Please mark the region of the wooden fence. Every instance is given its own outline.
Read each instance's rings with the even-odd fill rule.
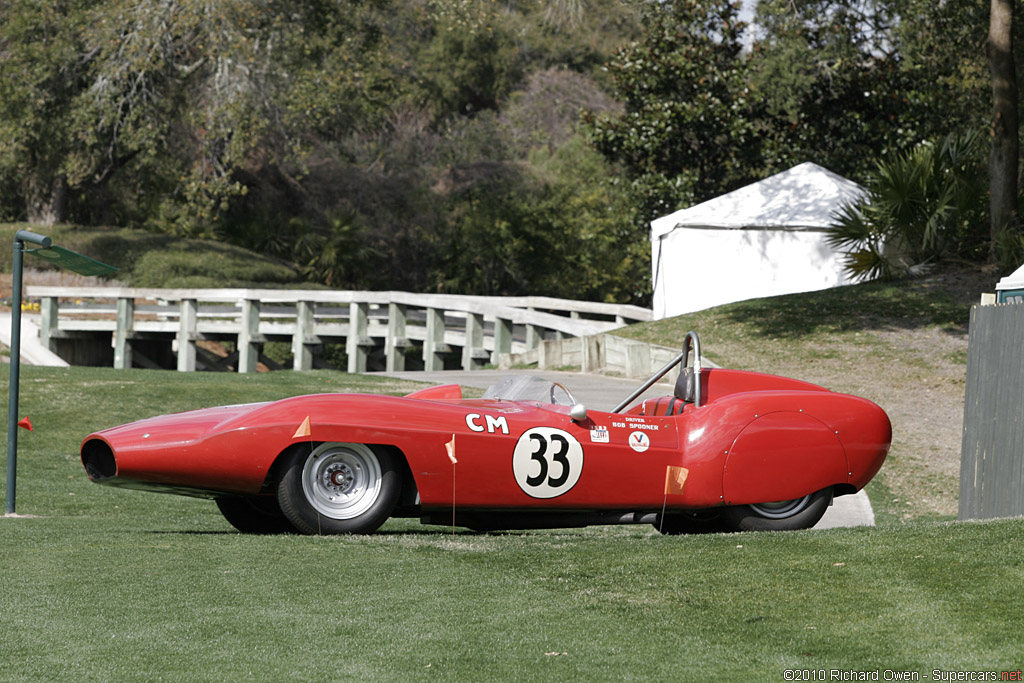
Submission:
[[[1024,303],[971,307],[960,480],[959,519],[991,518],[1024,515]]]
[[[667,347],[605,333],[592,336],[544,340],[537,347],[520,353],[504,354],[499,358],[499,368],[509,368],[519,366],[534,366],[539,370],[555,370],[565,367],[578,367],[585,373],[609,373],[630,378],[646,378],[674,359],[681,352],[682,340],[679,347]],[[681,369],[678,365],[665,376],[664,382],[674,383]],[[704,367],[718,367],[715,363],[704,357]]]
[[[290,341],[296,370],[311,369],[318,348],[325,343],[345,343],[348,372],[367,371],[372,351],[383,352],[383,370],[404,370],[410,348],[422,346],[423,369],[440,371],[459,349],[458,367],[475,369],[506,354],[536,348],[543,340],[599,334],[632,322],[650,320],[651,310],[633,306],[537,297],[495,297],[389,292],[238,289],[160,289],[28,286],[25,295],[40,302],[41,343],[73,364],[107,364],[95,361],[111,351],[113,367],[163,366],[151,356],[173,353],[178,371],[192,371],[198,368],[196,344],[204,340],[235,342],[236,350],[233,359],[239,372],[255,372],[262,343],[269,341]]]

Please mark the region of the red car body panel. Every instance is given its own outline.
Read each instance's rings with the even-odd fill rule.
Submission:
[[[658,415],[658,401],[645,401],[620,414],[591,410],[584,420],[572,420],[569,407],[533,401],[463,399],[457,386],[432,387],[403,397],[351,394],[310,395],[257,404],[212,408],[153,418],[89,434],[83,441],[82,454],[90,478],[100,483],[205,496],[270,493],[275,462],[289,447],[302,442],[341,442],[391,446],[401,452],[411,473],[420,511],[451,510],[453,504],[465,510],[633,510],[692,509],[793,499],[831,486],[843,494],[862,488],[881,467],[891,442],[891,427],[885,412],[874,403],[796,380],[742,371],[714,369],[701,372],[704,405],[687,404],[679,415]],[[667,468],[684,468],[688,474],[681,491],[666,485]],[[113,464],[94,456],[106,446]],[[445,446],[454,440],[454,464]],[[301,429],[308,417],[309,435]]]

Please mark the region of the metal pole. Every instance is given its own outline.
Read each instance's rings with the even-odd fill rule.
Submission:
[[[14,514],[16,498],[17,435],[19,385],[20,381],[20,349],[23,259],[24,242],[29,241],[47,248],[51,245],[51,239],[28,231],[20,230],[16,234],[13,246],[12,297],[11,327],[9,400],[7,446],[7,468],[5,514],[9,515]]]
[[[22,268],[24,243],[19,239],[15,239],[13,252],[11,323],[9,402],[7,444],[7,466],[5,514],[9,515],[15,513],[17,451],[17,431],[20,372],[20,342],[22,287]]]

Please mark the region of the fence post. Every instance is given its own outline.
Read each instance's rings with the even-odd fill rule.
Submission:
[[[131,335],[134,323],[135,302],[133,297],[119,297],[117,301],[117,316],[115,334],[114,369],[130,369],[133,361]]]
[[[312,369],[313,363],[313,347],[321,341],[315,335],[314,303],[310,301],[298,301],[296,305],[296,322],[295,331],[292,341],[293,363],[293,369],[303,371]]]
[[[605,362],[603,350],[604,342],[602,335],[593,335],[581,338],[582,353],[581,372],[585,373],[598,371],[604,367]]]
[[[359,302],[352,301],[349,308],[349,334],[346,344],[346,349],[348,358],[347,365],[347,371],[351,373],[366,372],[368,353],[367,347],[369,340],[367,336],[369,303]]]
[[[484,319],[482,314],[467,312],[466,317],[466,326],[465,331],[466,335],[465,344],[463,348],[462,362],[463,370],[470,371],[479,368],[483,361],[487,359],[489,355],[484,351],[483,344],[484,335],[483,331]]]
[[[407,305],[391,302],[388,307],[388,325],[387,336],[385,340],[385,363],[387,372],[403,371],[405,367],[404,349],[408,346],[408,340],[406,336],[407,318]]]
[[[41,344],[50,351],[55,351],[56,344],[51,341],[55,338],[53,334],[59,327],[59,303],[57,297],[48,296],[43,298],[41,304],[41,317],[40,340]]]
[[[444,370],[443,354],[449,350],[444,341],[445,325],[443,309],[426,308],[426,336],[424,341],[423,350],[424,370],[429,371]]]
[[[538,326],[528,323],[525,326],[525,342],[526,350],[532,350],[538,346],[543,337],[541,330]],[[528,311],[534,311],[535,309],[529,306]]]
[[[259,348],[259,344],[262,340],[259,333],[260,301],[252,299],[246,299],[241,302],[242,309],[241,326],[238,338],[238,373],[251,373],[257,371]]]
[[[491,357],[491,362],[496,366],[499,362],[501,354],[511,353],[513,330],[513,321],[509,319],[496,318],[494,325],[494,348]]]
[[[179,327],[176,339],[178,348],[177,353],[177,371],[196,371],[196,351],[197,313],[198,305],[196,299],[181,299],[180,304]]]
[[[545,340],[540,343],[538,351],[538,370],[543,370],[556,369],[563,366],[562,357],[562,340]]]

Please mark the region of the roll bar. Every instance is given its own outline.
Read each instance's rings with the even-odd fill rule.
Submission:
[[[695,331],[689,331],[684,340],[682,352],[654,374],[637,389],[611,411],[613,413],[619,413],[672,369],[682,361],[684,369],[688,362],[691,345],[694,351],[694,358],[693,365],[695,380],[695,407],[700,407],[702,403],[702,390],[700,378],[701,370],[701,354],[699,337]]]

